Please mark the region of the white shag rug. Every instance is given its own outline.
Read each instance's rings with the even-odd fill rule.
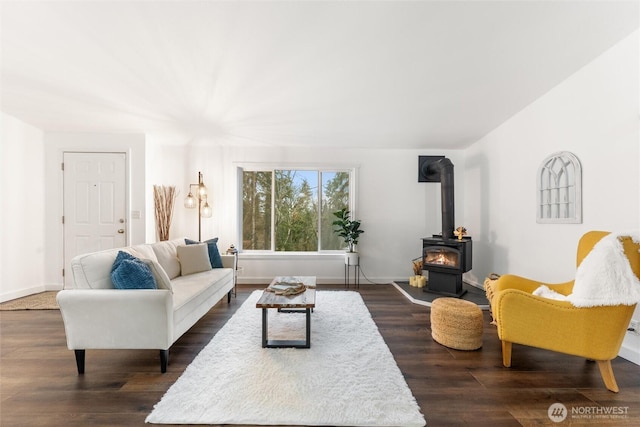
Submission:
[[[311,316],[311,349],[265,349],[261,347],[261,311],[254,306],[262,291],[255,291],[199,354],[167,392],[146,419],[147,423],[172,424],[332,425],[339,426],[425,426],[425,420],[402,374],[358,293],[347,291],[317,291],[316,306]],[[279,313],[274,309],[269,309],[269,339],[300,339],[304,338],[305,318],[304,313]]]

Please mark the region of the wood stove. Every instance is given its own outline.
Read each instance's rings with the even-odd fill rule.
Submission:
[[[427,286],[423,289],[427,292],[433,292],[456,297],[462,296],[466,291],[462,289],[462,274],[470,270],[472,263],[472,242],[471,238],[465,237],[461,240],[455,239],[443,239],[441,235],[435,235],[430,238],[423,238],[423,269],[429,271]]]
[[[462,274],[472,269],[472,240],[469,236],[461,239],[454,237],[454,192],[453,165],[451,161],[444,157],[436,157],[420,163],[420,176],[427,177],[421,181],[441,182],[442,216],[442,234],[423,238],[423,248],[422,252],[423,270],[429,271],[427,285],[423,290],[429,292],[450,296],[461,297],[466,292],[463,288]]]

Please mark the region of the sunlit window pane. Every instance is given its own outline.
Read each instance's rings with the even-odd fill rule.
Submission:
[[[242,182],[242,205],[243,216],[242,220],[243,250],[272,250],[282,252],[312,252],[324,250],[338,250],[344,248],[344,242],[333,230],[334,212],[349,206],[350,196],[350,172],[342,171],[278,169],[266,171],[243,171]]]
[[[271,201],[272,197],[272,171],[243,172],[243,174],[243,225],[242,229],[243,237],[243,248],[250,250],[271,250],[271,227],[272,205]]]
[[[349,174],[346,172],[322,172],[322,187],[321,226],[321,246],[323,250],[335,250],[344,248],[344,242],[333,230],[332,222],[337,218],[332,213],[349,206]]]

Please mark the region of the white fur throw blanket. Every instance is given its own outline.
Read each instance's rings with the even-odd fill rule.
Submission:
[[[534,289],[533,295],[539,296],[544,298],[558,300],[562,301],[566,301],[568,297],[555,291],[551,289],[545,285],[540,285],[535,291]]]
[[[630,236],[636,243],[640,242],[640,234],[636,232],[630,233],[612,233],[600,240],[583,260],[577,270],[572,294],[568,296],[567,300],[577,307],[585,307],[623,305],[632,305],[640,302],[640,282],[635,275],[625,254],[619,236]]]

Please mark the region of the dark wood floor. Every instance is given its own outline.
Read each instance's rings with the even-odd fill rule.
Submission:
[[[640,425],[640,367],[618,357],[612,364],[621,391],[616,395],[605,389],[595,364],[575,357],[514,345],[512,369],[502,367],[499,341],[486,313],[483,349],[469,352],[452,350],[435,343],[430,336],[429,308],[409,303],[393,286],[362,284],[359,290],[424,413],[429,426],[466,425],[500,426],[553,424],[546,413],[550,405],[559,401],[569,409],[582,412],[582,418],[570,415],[563,424],[582,425]],[[67,350],[61,316],[58,310],[0,312],[0,381],[0,426],[141,426],[154,405],[212,337],[234,313],[251,292],[263,286],[239,286],[237,298],[228,304],[223,300],[171,347],[169,371],[164,375],[159,372],[158,351],[87,350],[86,374],[78,377],[72,351]],[[585,419],[585,411],[594,411],[594,407],[613,408],[617,411],[626,411],[625,418],[594,416]],[[343,288],[319,285],[320,290]]]

